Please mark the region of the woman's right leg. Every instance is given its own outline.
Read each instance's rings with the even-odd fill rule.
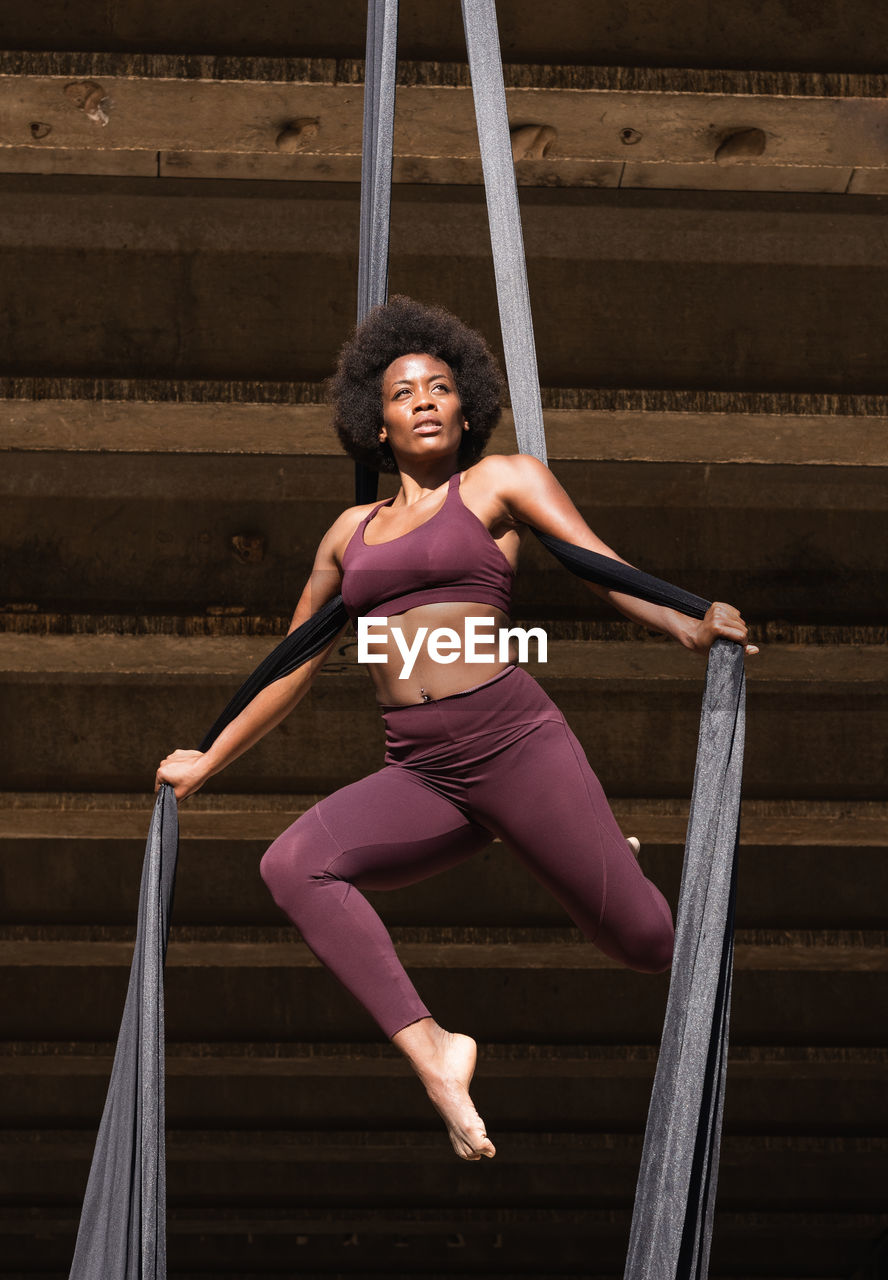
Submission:
[[[415,1021],[430,1016],[398,958],[386,928],[359,889],[399,888],[452,867],[490,843],[490,833],[465,817],[458,807],[427,787],[403,768],[389,766],[332,794],[302,816],[272,844],[262,859],[261,873],[276,902],[300,930],[309,947],[367,1009],[390,1038]]]
[[[476,1045],[470,1037],[445,1031],[433,1020],[400,963],[384,925],[358,888],[381,889],[408,885],[457,864],[490,843],[490,832],[466,819],[459,808],[397,767],[389,767],[337,792],[306,813],[274,842],[262,859],[261,873],[280,908],[297,924],[311,949],[378,1021],[383,1030],[409,1060],[446,1124],[455,1153],[469,1161],[496,1154],[468,1094],[475,1063]]]

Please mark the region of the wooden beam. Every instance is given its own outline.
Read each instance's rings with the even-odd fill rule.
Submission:
[[[449,970],[623,970],[623,965],[584,941],[578,930],[550,928],[417,927],[392,928],[391,935],[406,968]],[[738,971],[810,973],[888,973],[888,933],[873,931],[814,930],[737,930],[733,967]],[[315,969],[322,965],[306,944],[294,940],[293,929],[252,926],[223,927],[173,926],[166,963],[168,969]],[[101,927],[6,926],[0,929],[0,968],[92,969],[129,968],[132,958],[132,930]]]
[[[25,757],[8,743],[2,755],[10,789],[95,789],[95,759],[102,759],[101,789],[135,791],[153,775],[153,764],[176,742],[197,741],[239,683],[274,647],[274,638],[86,635],[32,637],[13,633],[0,635],[0,682],[5,714],[34,745]],[[749,662],[750,727],[745,791],[750,798],[830,796],[851,801],[882,795],[888,646],[851,644],[773,645]],[[704,668],[677,645],[654,641],[553,640],[547,662],[530,666],[554,701],[569,710],[573,730],[595,763],[605,787],[612,795],[686,795],[691,781]],[[369,743],[375,756],[381,746],[381,726],[351,639],[343,637],[338,655],[321,671],[295,722],[284,724],[231,769],[222,785],[233,790],[328,791],[366,774]],[[857,746],[862,739],[870,746],[862,756]],[[134,716],[141,732],[131,734]]]
[[[276,1129],[270,1124],[265,1130],[244,1131],[224,1128],[171,1130],[167,1136],[167,1150],[171,1165],[215,1161],[248,1166],[266,1162],[273,1165],[412,1164],[428,1161],[431,1165],[451,1165],[454,1155],[441,1133],[406,1130],[383,1133],[374,1130]],[[576,1132],[523,1132],[511,1130],[503,1143],[496,1167],[565,1164],[576,1168],[637,1166],[642,1140],[640,1133]],[[879,1138],[766,1135],[726,1135],[722,1150],[722,1168],[743,1171],[759,1156],[781,1163],[796,1157],[806,1159],[856,1160],[862,1165],[875,1165],[888,1149],[888,1140]],[[0,1130],[0,1150],[5,1168],[14,1169],[21,1160],[32,1170],[49,1161],[79,1162],[91,1154],[95,1136],[78,1130],[24,1131]],[[773,1205],[782,1199],[781,1190],[772,1186],[761,1189],[760,1202]],[[836,1200],[847,1202],[849,1195],[839,1193]]]
[[[268,1274],[298,1274],[312,1280],[343,1272],[345,1264],[357,1280],[378,1276],[380,1256],[388,1274],[420,1274],[428,1280],[450,1280],[456,1265],[463,1280],[488,1280],[492,1274],[546,1274],[557,1255],[560,1280],[621,1280],[630,1221],[630,1208],[546,1207],[521,1202],[507,1207],[464,1206],[465,1195],[458,1204],[433,1207],[400,1202],[386,1207],[265,1207],[251,1202],[217,1205],[171,1202],[167,1226],[172,1248],[184,1264],[175,1269],[180,1280],[203,1280],[210,1265],[221,1275],[235,1267],[238,1280],[267,1280]],[[762,1255],[768,1258],[769,1280],[847,1280],[849,1269],[888,1226],[888,1214],[809,1209],[784,1212],[747,1207],[744,1211],[716,1209],[716,1247],[711,1272],[714,1280],[760,1280]],[[71,1202],[7,1210],[3,1233],[10,1265],[21,1262],[13,1280],[23,1280],[38,1259],[45,1280],[64,1280],[77,1229],[78,1211]]]
[[[836,397],[675,392],[639,393],[635,408],[618,408],[621,392],[554,390],[544,395],[548,451],[553,459],[827,466],[885,467],[888,463],[888,397],[844,397],[839,410]],[[0,398],[0,451],[100,453],[249,454],[289,457],[337,457],[347,465],[330,425],[330,408],[322,402],[322,385],[294,384],[291,395],[303,397],[303,402],[287,403],[287,386],[269,386],[283,403],[249,403],[261,388],[242,387],[243,403],[237,403],[238,387],[216,388],[232,398],[203,404],[197,398],[213,388],[144,382],[108,384],[109,398],[73,398],[90,389],[71,380],[72,398],[58,398],[59,384],[53,380],[32,379],[34,395],[56,392],[48,398]],[[490,445],[490,452],[512,453],[517,449],[511,412],[507,409]],[[634,397],[623,392],[628,405]]]
[[[855,168],[879,170],[888,166],[886,81],[880,77],[766,76],[756,73],[519,66],[507,68],[507,95],[520,181],[530,185],[618,185],[627,164],[629,185],[651,184],[651,165],[679,166],[672,180],[661,170],[658,183],[739,189],[847,190]],[[27,153],[54,155],[43,163],[70,172],[81,155],[87,171],[94,172],[91,153],[122,153],[120,172],[132,172],[132,152],[147,151],[159,175],[358,180],[362,103],[359,64],[343,82],[341,65],[294,59],[193,60],[194,66],[163,56],[33,54],[5,56],[6,75],[0,75],[0,152],[7,150],[5,168],[17,171]],[[479,182],[478,145],[470,86],[463,64],[402,64],[396,117],[397,180],[413,182]],[[533,159],[522,150],[521,126],[542,126],[552,131],[546,154]],[[784,171],[798,168],[805,173],[784,179]]]
[[[268,1231],[290,1238],[304,1231],[341,1235],[359,1229],[373,1236],[393,1234],[397,1230],[417,1238],[434,1226],[442,1230],[455,1225],[473,1235],[498,1226],[530,1239],[542,1230],[550,1230],[556,1237],[569,1228],[582,1241],[590,1230],[615,1227],[623,1254],[630,1216],[629,1209],[574,1207],[498,1207],[469,1205],[407,1207],[395,1204],[384,1214],[377,1208],[300,1206],[296,1209],[230,1205],[206,1206],[190,1210],[178,1206],[170,1221],[171,1234],[202,1237],[217,1235],[247,1239],[252,1232]],[[754,1244],[753,1230],[772,1233],[775,1238],[809,1239],[827,1233],[851,1243],[888,1228],[888,1213],[829,1210],[716,1210],[716,1222],[723,1230]],[[76,1230],[77,1217],[64,1207],[42,1204],[28,1210],[17,1230],[29,1236],[49,1234],[53,1230]],[[558,1280],[598,1280],[585,1271],[565,1275]],[[424,1271],[433,1280],[447,1280],[447,1276]],[[802,1280],[796,1270],[786,1273],[788,1280]],[[833,1280],[818,1269],[815,1280]],[[782,1273],[771,1270],[769,1280],[778,1280]],[[731,1280],[744,1280],[731,1268]],[[760,1280],[760,1276],[751,1272],[748,1280]],[[836,1280],[846,1280],[842,1273],[836,1273]]]
[[[784,166],[748,163],[727,165],[700,163],[657,162],[625,163],[618,185],[624,188],[716,190],[729,191],[817,192],[873,194],[866,179],[855,180],[860,173],[881,175],[883,170],[864,170],[842,165],[825,166],[809,165]]]
[[[135,683],[161,676],[165,684],[192,682],[211,683],[252,670],[274,646],[274,637],[234,636],[219,639],[170,635],[106,635],[34,636],[0,633],[0,683],[15,686],[78,683],[114,686]],[[527,668],[548,684],[582,681],[583,686],[645,684],[653,691],[694,690],[702,684],[703,672],[680,646],[656,641],[626,641],[617,645],[607,641],[555,640],[548,645],[547,663],[536,662],[534,645]],[[815,685],[818,694],[884,689],[888,674],[888,645],[819,644],[806,646],[772,645],[749,665],[748,680],[763,693]],[[365,676],[357,661],[357,641],[346,634],[341,642],[342,662],[321,670],[319,681],[364,684]]]
[[[155,178],[160,176],[160,163],[158,155],[146,149],[122,150],[74,149],[8,146],[0,148],[0,173],[51,175],[75,175]]]
[[[888,237],[878,200],[857,203],[852,213],[844,196],[682,191],[536,191],[526,192],[522,216],[534,304],[540,377],[551,386],[698,387],[724,391],[884,392],[884,367],[880,357],[886,326],[882,278],[888,263]],[[5,305],[0,311],[0,332],[10,373],[205,379],[320,379],[329,373],[353,314],[358,211],[355,188],[335,184],[169,183],[107,178],[45,178],[0,176],[4,216],[0,226]],[[392,289],[417,292],[416,271],[423,262],[436,273],[435,298],[487,333],[495,347],[498,330],[486,214],[478,189],[413,187],[396,188],[392,214]]]
[[[147,794],[33,793],[0,793],[0,840],[142,840],[145,836],[154,798]],[[789,847],[872,847],[888,845],[888,804],[870,801],[769,800],[748,799],[743,805],[743,843],[745,847],[779,845]],[[285,821],[292,821],[318,801],[319,795],[226,795],[202,793],[192,797],[179,813],[181,836],[188,841],[258,841],[275,839]],[[688,817],[688,801],[677,799],[615,798],[612,807],[622,827],[630,823],[643,842],[683,846]]]
[[[507,64],[576,62],[650,68],[675,67],[758,68],[761,77],[767,68],[843,72],[882,71],[888,35],[888,18],[881,0],[856,0],[851,7],[833,0],[812,11],[775,0],[712,5],[710,0],[663,0],[655,6],[616,7],[611,0],[593,0],[580,6],[573,0],[550,0],[542,22],[537,0],[511,0],[498,7],[501,42]],[[36,10],[10,9],[3,22],[7,49],[116,50],[134,57],[144,49],[178,55],[183,64],[199,61],[194,55],[207,47],[207,31],[212,29],[212,49],[234,64],[246,53],[272,58],[299,53],[345,61],[363,56],[366,5],[359,0],[340,0],[334,7],[320,0],[303,0],[297,7],[283,0],[264,0],[260,23],[248,14],[239,0],[192,0],[186,7],[173,0],[156,0],[150,5],[73,6],[63,0],[47,0]],[[399,53],[403,59],[465,59],[465,41],[458,6],[414,2],[400,6]]]
[[[854,172],[847,190],[849,194],[860,194],[881,195],[888,194],[888,176],[884,169],[858,168]]]
[[[888,235],[879,203],[856,208],[853,216],[830,219],[827,233],[823,218],[849,211],[845,201],[834,196],[825,204],[813,197],[787,203],[755,192],[748,197],[688,192],[638,192],[625,200],[610,192],[582,192],[569,199],[555,192],[529,192],[521,216],[530,269],[553,270],[552,264],[569,260],[574,271],[587,264],[670,263],[751,268],[780,266],[880,270],[888,266]],[[0,249],[173,255],[204,253],[212,260],[225,255],[354,256],[357,248],[358,191],[337,185],[280,191],[229,184],[222,186],[77,181],[47,184],[9,175],[0,180],[5,215],[0,225]],[[439,196],[412,185],[396,192],[392,207],[393,264],[402,258],[409,262],[458,249],[458,257],[487,262],[491,256],[487,215],[480,193],[447,190]]]
[[[166,1071],[167,1078],[257,1077],[371,1079],[410,1077],[411,1071],[403,1057],[390,1044],[356,1044],[280,1042],[176,1043],[167,1044]],[[569,1045],[491,1044],[478,1046],[486,1079],[647,1079],[652,1078],[658,1055],[657,1045]],[[758,1081],[801,1080],[880,1081],[888,1067],[888,1049],[870,1046],[841,1048],[730,1045],[729,1068],[732,1078]],[[13,1041],[0,1044],[0,1078],[26,1077],[108,1076],[115,1047],[113,1043]]]

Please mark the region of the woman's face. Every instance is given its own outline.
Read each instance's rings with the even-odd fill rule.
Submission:
[[[388,441],[397,461],[426,457],[439,457],[458,453],[461,438],[468,425],[462,413],[461,403],[449,365],[438,358],[422,353],[412,353],[398,358],[384,371],[382,392],[383,426],[380,432],[380,441]]]

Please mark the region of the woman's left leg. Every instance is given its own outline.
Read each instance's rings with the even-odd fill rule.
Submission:
[[[670,966],[675,932],[670,908],[659,889],[646,878],[617,823],[598,780],[573,732],[542,690],[538,693],[547,705],[544,716],[495,758],[491,757],[477,773],[470,790],[471,812],[476,819],[495,831],[561,903],[586,936],[605,952],[630,968],[646,972],[660,972]]]

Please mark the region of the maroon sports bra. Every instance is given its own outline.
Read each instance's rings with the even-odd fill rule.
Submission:
[[[461,472],[451,476],[443,505],[429,520],[397,538],[371,546],[364,541],[364,530],[382,506],[391,505],[393,498],[378,504],[365,517],[349,541],[342,558],[342,598],[350,617],[396,615],[419,605],[441,602],[468,602],[489,604],[509,614],[514,570],[483,522],[465,506],[459,494]]]

